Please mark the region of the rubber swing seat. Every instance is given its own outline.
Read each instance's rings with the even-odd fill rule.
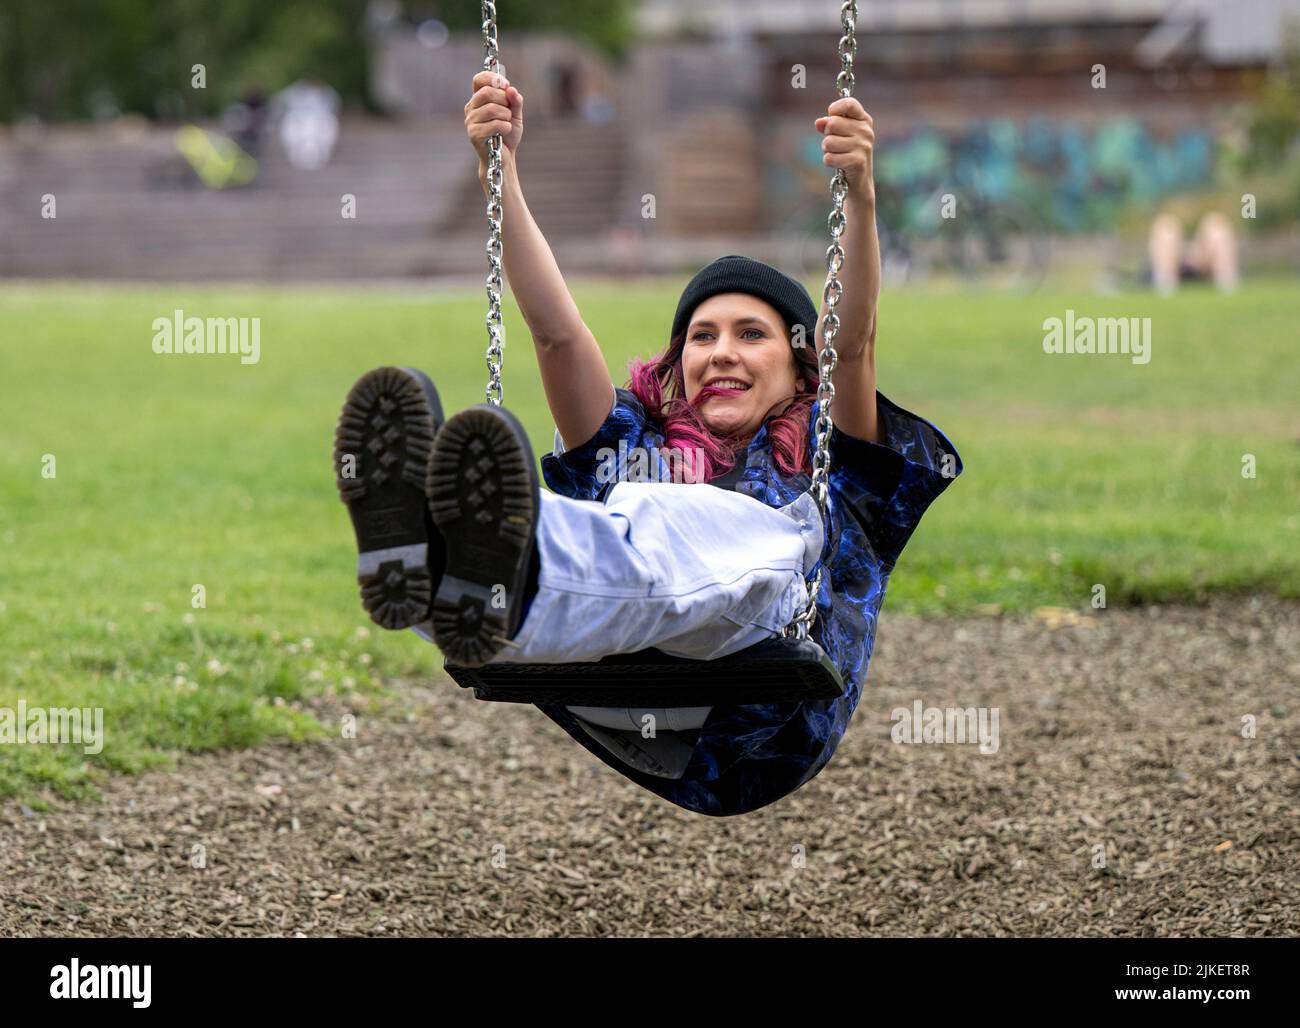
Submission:
[[[585,662],[559,663],[492,663],[473,668],[446,663],[443,668],[461,687],[472,689],[477,699],[497,702],[651,708],[664,707],[793,702],[834,699],[843,693],[842,677],[822,648],[808,639],[774,637],[722,658],[704,661],[672,656],[652,648]]]

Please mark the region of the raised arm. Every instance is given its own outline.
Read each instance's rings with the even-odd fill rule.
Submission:
[[[507,80],[483,70],[473,78],[474,93],[466,108],[466,129],[480,159],[479,176],[485,197],[489,196],[487,143],[493,134],[502,133],[502,239],[504,272],[534,341],[544,392],[555,423],[567,448],[579,446],[591,438],[612,410],[615,388],[597,341],[583,321],[548,244],[528,209],[516,170],[515,153],[523,132],[523,97]]]
[[[835,312],[840,323],[836,338],[837,366],[831,378],[836,390],[830,418],[837,429],[848,435],[879,443],[874,355],[878,301],[881,283],[881,260],[875,218],[875,192],[872,174],[873,166],[874,129],[872,119],[854,97],[842,97],[829,105],[828,114],[815,122],[822,135],[826,166],[843,169],[849,186],[845,199],[845,226],[839,242],[846,256],[838,274],[843,290]],[[823,296],[816,337],[819,355],[823,346],[825,318],[828,308]]]

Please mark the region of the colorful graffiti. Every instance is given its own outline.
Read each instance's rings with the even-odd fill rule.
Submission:
[[[1162,141],[1137,119],[1114,119],[1090,131],[1077,124],[1038,118],[1022,123],[1004,119],[981,122],[957,134],[947,134],[928,126],[902,137],[880,141],[876,168],[877,182],[904,207],[898,214],[914,225],[937,190],[972,194],[989,204],[1012,203],[1032,211],[1041,228],[1063,233],[1084,232],[1108,228],[1126,205],[1151,201],[1175,192],[1207,186],[1214,180],[1214,134],[1206,129],[1189,129]],[[811,136],[803,148],[807,164],[823,170],[819,136]]]

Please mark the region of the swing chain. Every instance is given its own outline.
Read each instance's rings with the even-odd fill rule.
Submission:
[[[489,304],[486,319],[489,341],[486,353],[489,381],[485,391],[486,403],[500,407],[503,399],[501,376],[503,362],[504,330],[502,324],[502,223],[503,217],[502,194],[502,159],[500,150],[503,140],[501,134],[495,134],[488,141],[489,158],[487,176],[489,198],[486,209],[490,230],[486,251],[489,265],[486,287]],[[482,34],[485,50],[484,69],[501,75],[504,69],[499,60],[495,0],[482,0]]]
[[[831,182],[832,210],[827,220],[832,242],[826,251],[828,276],[823,295],[827,310],[824,322],[823,344],[819,357],[818,411],[814,429],[816,441],[810,490],[817,504],[821,522],[829,532],[828,510],[829,444],[832,425],[830,415],[835,393],[832,376],[838,361],[835,343],[840,324],[835,310],[842,295],[842,285],[838,276],[846,256],[839,242],[845,226],[844,204],[848,186],[844,170],[838,168]],[[841,66],[836,82],[841,97],[851,96],[855,85],[853,62],[856,49],[857,0],[846,0],[841,7],[842,36],[838,48]],[[817,614],[817,601],[823,577],[823,565],[819,563],[809,585],[807,606],[782,632],[786,637],[807,638]]]

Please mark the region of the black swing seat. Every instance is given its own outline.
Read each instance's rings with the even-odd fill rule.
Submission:
[[[446,663],[443,668],[460,686],[472,689],[479,700],[507,702],[643,708],[791,702],[834,699],[843,693],[842,677],[822,648],[808,639],[773,637],[733,654],[706,661],[671,656],[652,648],[587,662],[555,663],[495,663],[473,668]]]

